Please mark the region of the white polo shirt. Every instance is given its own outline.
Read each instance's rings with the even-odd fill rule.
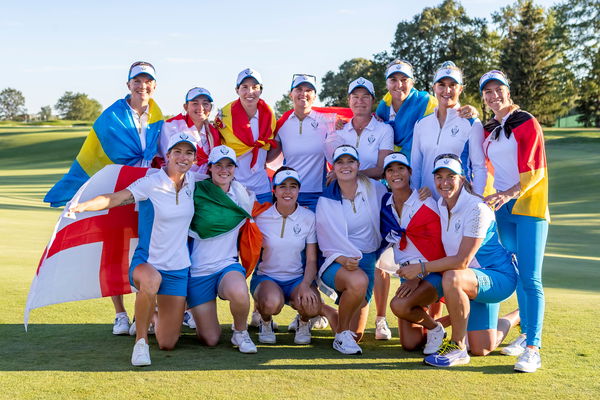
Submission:
[[[139,240],[136,252],[141,251],[147,253],[147,262],[151,264],[158,270],[166,271],[183,269],[190,266],[190,259],[187,244],[187,234],[194,212],[193,196],[195,184],[193,173],[186,173],[182,187],[177,194],[175,185],[162,168],[157,172],[139,179],[131,184],[127,189],[132,193],[135,200],[139,205]]]
[[[276,140],[280,142],[285,161],[285,165],[294,168],[298,173],[302,184],[299,192],[307,193],[322,192],[326,167],[326,153],[327,149],[325,145],[327,134],[335,129],[335,114],[327,114],[311,111],[301,122],[293,112],[279,129]]]
[[[130,111],[132,115],[132,119],[137,130],[139,137],[142,151],[146,150],[146,131],[148,124],[149,115],[148,111],[149,107],[147,105],[142,114],[138,114],[136,110],[132,108],[128,101],[126,102],[129,107]],[[139,161],[133,166],[144,167],[150,167],[150,161],[143,159]]]
[[[520,175],[518,169],[518,148],[514,133],[507,139],[503,127],[500,132],[497,140],[492,139],[492,135],[488,136],[483,145],[484,151],[491,162],[494,169],[494,188],[498,191],[505,191],[520,182]],[[502,119],[502,127],[506,120],[512,113],[510,113]]]
[[[310,243],[317,243],[315,215],[312,211],[300,206],[289,216],[283,217],[278,211],[274,204],[269,209],[258,216],[255,221],[263,235],[263,247],[262,260],[257,268],[257,275],[267,275],[272,278],[283,281],[294,279],[304,275],[304,265],[302,261],[302,252],[306,249],[306,245]]]
[[[394,132],[391,126],[372,117],[371,120],[359,136],[352,125],[351,121],[345,124],[343,128],[330,134],[327,140],[329,157],[337,147],[344,144],[348,144],[357,148],[359,154],[361,170],[376,167],[380,150],[388,150],[393,151],[394,147]]]
[[[402,229],[406,229],[412,218],[423,205],[427,206],[437,213],[438,210],[436,202],[429,196],[424,202],[419,199],[418,191],[413,190],[411,195],[405,202],[401,211],[401,219],[398,215],[393,202],[393,193],[389,198],[385,205],[390,207],[393,215]],[[407,245],[402,251],[399,246],[400,237],[393,243],[394,259],[397,265],[406,262],[410,262],[418,260],[426,260],[425,258],[416,247],[408,236],[406,237]]]
[[[208,155],[210,151],[209,144],[204,125],[199,132],[195,125],[189,126],[188,125],[185,119],[174,119],[164,123],[161,130],[158,146],[158,155],[166,160],[166,154],[168,150],[169,139],[176,134],[184,133],[194,138],[194,139]],[[208,167],[206,164],[201,166],[194,164],[190,170],[203,174],[206,174]]]
[[[440,154],[451,153],[461,158],[466,145],[468,148],[468,159],[469,165],[463,165],[463,169],[467,167],[472,170],[473,178],[473,187],[476,193],[483,194],[487,178],[487,171],[483,149],[483,127],[479,119],[467,119],[459,117],[458,112],[460,105],[456,105],[453,109],[448,109],[445,123],[441,129],[437,116],[437,107],[435,112],[417,121],[414,128],[413,141],[411,152],[411,163],[412,169],[411,186],[414,188],[429,187],[435,200],[440,199],[436,189],[432,172],[435,158]]]
[[[194,239],[191,254],[191,262],[190,275],[193,277],[206,276],[213,274],[234,263],[238,263],[238,239],[240,228],[245,223],[245,219],[235,228],[229,232],[212,238],[204,239]],[[229,192],[225,193],[237,204],[240,205],[234,191],[230,188]]]
[[[236,180],[258,195],[271,192],[271,185],[265,168],[267,156],[267,151],[261,148],[258,151],[257,159],[254,167],[250,167],[252,159],[252,150],[238,157],[237,158],[238,167],[236,168],[235,175]],[[258,111],[250,120],[250,126],[255,142],[259,137],[259,126]]]

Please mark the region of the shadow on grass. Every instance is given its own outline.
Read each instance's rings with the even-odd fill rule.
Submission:
[[[150,349],[153,364],[142,371],[163,371],[274,370],[429,370],[433,368],[422,364],[423,355],[419,352],[408,352],[403,350],[396,339],[388,342],[374,341],[373,332],[368,332],[362,344],[363,356],[345,356],[332,349],[333,336],[330,330],[314,331],[311,345],[301,346],[293,344],[293,333],[277,333],[277,345],[259,345],[258,354],[248,355],[239,353],[230,343],[231,331],[228,325],[222,325],[223,333],[219,345],[211,348],[199,344],[193,331],[186,328],[174,351],[159,351],[155,337],[150,336]],[[29,326],[29,332],[25,333],[21,324],[0,325],[0,371],[93,371],[97,372],[141,370],[130,365],[130,357],[134,339],[128,336],[115,336],[111,334],[111,326],[104,324],[42,324]],[[478,372],[493,374],[511,374],[513,369],[502,362],[500,366],[476,366]],[[257,342],[255,330],[250,332],[251,337]],[[506,359],[498,356],[499,361]]]

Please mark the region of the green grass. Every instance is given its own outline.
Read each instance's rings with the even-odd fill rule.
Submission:
[[[140,369],[130,367],[129,360],[133,340],[128,337],[115,337],[110,333],[113,311],[109,298],[55,305],[35,310],[31,314],[29,332],[24,332],[22,320],[26,296],[41,253],[51,233],[58,214],[41,202],[44,193],[68,168],[87,132],[87,128],[0,127],[0,238],[0,264],[2,268],[0,315],[0,398],[36,399],[41,398],[232,398],[324,398],[534,398],[598,398],[600,394],[600,341],[597,334],[597,305],[600,301],[600,209],[597,202],[600,197],[600,184],[597,179],[600,162],[600,132],[596,130],[547,129],[547,145],[550,173],[552,222],[544,269],[547,304],[544,333],[543,368],[537,374],[516,374],[512,372],[513,358],[501,356],[497,351],[486,357],[472,358],[471,364],[449,370],[439,370],[423,366],[419,353],[404,352],[396,339],[389,342],[376,342],[373,337],[374,315],[372,310],[361,357],[343,356],[331,349],[332,333],[328,330],[315,331],[313,345],[295,346],[291,334],[279,333],[277,345],[261,346],[257,355],[242,355],[229,346],[231,320],[225,302],[218,305],[224,333],[220,345],[215,348],[202,347],[197,343],[191,330],[185,330],[178,347],[172,352],[159,351],[151,338],[152,367]],[[283,325],[291,320],[293,313],[287,308],[275,319]],[[503,312],[515,309],[514,297],[502,305]],[[132,310],[133,296],[126,296],[128,310]]]

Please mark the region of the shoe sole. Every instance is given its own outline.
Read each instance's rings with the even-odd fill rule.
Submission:
[[[311,340],[305,341],[298,341],[295,339],[294,338],[294,343],[300,345],[307,345],[311,343]]]
[[[378,340],[382,340],[386,341],[387,340],[391,340],[391,336],[377,337],[376,335],[375,339]]]
[[[423,363],[426,365],[432,366],[440,368],[446,368],[455,366],[460,365],[465,365],[470,363],[470,357],[466,358],[463,358],[449,365],[440,365],[432,363],[430,363],[423,359]]]
[[[141,367],[146,366],[150,366],[151,364],[151,362],[145,363],[133,363],[132,361],[132,366]]]
[[[541,369],[541,365],[539,366],[538,366],[534,369],[533,370],[521,368],[522,369],[518,369],[515,365],[514,370],[514,371],[522,373],[532,373],[536,372],[540,367]]]
[[[524,352],[524,348],[523,350],[519,352],[510,350],[506,350],[506,348],[504,348],[500,350],[500,352],[502,355],[511,356],[519,356]]]
[[[128,331],[119,331],[115,332],[114,330],[112,331],[113,335],[121,336],[122,335],[129,335],[129,329],[126,330]]]
[[[272,340],[263,340],[265,339],[261,340],[260,338],[258,339],[259,343],[266,344],[276,344],[276,339]]]
[[[362,351],[361,350],[356,352],[350,353],[344,352],[341,350],[335,347],[334,348],[334,349],[342,354],[347,355],[361,355],[362,353]]]

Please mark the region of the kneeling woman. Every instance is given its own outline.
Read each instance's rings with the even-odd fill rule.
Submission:
[[[356,149],[349,145],[343,145],[335,149],[333,156],[333,168],[337,179],[328,186],[318,201],[316,210],[318,242],[325,258],[319,273],[323,290],[330,295],[337,294],[338,312],[339,316],[333,348],[345,354],[361,354],[362,350],[357,343],[363,335],[368,315],[368,303],[372,295],[376,254],[381,242],[379,217],[381,200],[387,190],[381,183],[358,174],[359,166],[359,155]]]
[[[257,309],[261,316],[258,339],[262,343],[275,343],[276,339],[273,330],[272,315],[278,315],[284,304],[288,304],[298,311],[300,317],[294,340],[295,344],[309,344],[311,339],[309,319],[318,315],[321,311],[322,302],[314,283],[317,270],[317,240],[315,226],[315,214],[308,209],[298,205],[297,200],[301,185],[299,175],[293,168],[281,167],[275,174],[273,180],[275,204],[256,218],[256,222],[263,236],[263,247],[262,260],[252,278],[250,287]]]
[[[422,278],[432,273],[443,273],[442,278],[428,302],[444,296],[452,326],[452,337],[450,341],[446,341],[436,353],[428,356],[424,360],[429,366],[446,367],[469,363],[470,359],[466,347],[466,334],[468,330],[470,350],[474,355],[484,355],[495,349],[504,338],[511,324],[504,326],[502,330],[498,329],[497,317],[500,303],[511,295],[516,287],[517,275],[511,256],[499,243],[493,211],[483,202],[482,198],[471,193],[467,182],[462,174],[462,166],[458,157],[453,154],[442,154],[436,158],[433,171],[436,188],[441,197],[438,201],[442,230],[442,240],[447,257],[436,260],[403,267],[399,271],[399,275],[407,279]],[[401,314],[401,318],[423,325],[427,317],[419,311],[420,305],[416,305],[409,313]]]
[[[257,349],[247,333],[247,320],[250,304],[245,270],[238,260],[238,237],[242,226],[251,212],[255,201],[255,195],[238,182],[233,180],[237,164],[235,153],[231,148],[222,145],[213,148],[209,155],[208,172],[212,178],[196,183],[194,199],[195,213],[190,229],[190,235],[194,238],[191,253],[191,263],[187,302],[196,323],[196,333],[201,342],[209,346],[214,346],[218,343],[221,332],[217,314],[216,297],[229,301],[231,313],[234,321],[231,342],[243,353],[256,353]]]
[[[167,166],[134,182],[128,188],[112,194],[102,195],[72,207],[71,212],[98,211],[139,201],[139,242],[132,259],[129,275],[131,285],[139,290],[135,303],[136,327],[136,340],[131,360],[133,366],[145,366],[151,364],[148,342],[148,329],[155,305],[158,304],[158,319],[156,327],[156,338],[161,349],[171,350],[178,340],[185,307],[190,259],[186,241],[189,225],[194,213],[193,197],[194,185],[193,173],[189,171],[195,161],[196,144],[192,137],[183,134],[171,137],[166,156]]]

